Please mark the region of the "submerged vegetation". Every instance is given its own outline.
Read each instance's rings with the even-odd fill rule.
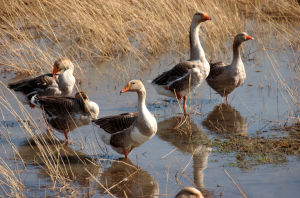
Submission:
[[[233,162],[233,165],[244,168],[251,167],[255,165],[268,164],[278,164],[287,162],[287,156],[292,155],[300,157],[300,131],[299,126],[295,131],[290,133],[287,137],[282,137],[274,139],[273,138],[257,137],[250,137],[237,135],[228,137],[228,139],[215,139],[208,142],[204,142],[204,145],[215,147],[217,152],[230,153],[235,153],[236,157],[236,162]]]

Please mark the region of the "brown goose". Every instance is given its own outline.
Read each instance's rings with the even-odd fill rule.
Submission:
[[[201,192],[195,188],[193,187],[184,187],[180,192],[179,191],[175,197],[176,198],[204,198]]]
[[[60,132],[64,134],[66,139],[66,143],[68,143],[68,133],[78,127],[89,124],[92,119],[96,119],[99,113],[99,109],[98,105],[94,102],[89,100],[87,95],[83,92],[79,92],[75,94],[75,97],[53,96],[42,96],[36,95],[31,98],[31,103],[40,107],[44,110],[48,123],[55,129]]]
[[[211,19],[208,15],[202,12],[197,12],[193,17],[190,28],[190,59],[175,65],[172,69],[165,72],[160,75],[153,80],[152,83],[156,89],[159,94],[184,100],[183,105],[184,112],[186,113],[186,105],[187,95],[190,91],[199,86],[204,79],[208,76],[210,69],[209,64],[205,57],[204,51],[201,45],[199,37],[199,33],[200,23]]]
[[[133,148],[138,146],[142,144],[153,137],[157,131],[157,123],[155,118],[150,112],[147,108],[145,103],[146,97],[146,92],[145,88],[143,84],[140,80],[131,80],[121,92],[121,93],[128,92],[137,92],[138,98],[138,112],[132,113],[124,113],[119,115],[104,117],[93,121],[93,123],[101,128],[101,138],[103,142],[109,145],[117,152],[125,155],[125,158],[128,158],[128,154],[132,151]]]
[[[243,62],[240,55],[241,45],[244,41],[251,40],[254,38],[250,36],[247,33],[243,32],[238,34],[237,34],[234,39],[233,46],[233,59],[231,64],[230,65],[226,65],[226,64],[222,62],[212,63],[210,65],[210,73],[206,80],[210,87],[212,88],[219,94],[223,97],[225,96],[226,98],[226,102],[228,105],[228,95],[237,87],[243,84],[246,78],[246,73],[245,71]]]
[[[53,73],[51,74],[46,74],[31,78],[27,79],[24,79],[14,83],[9,83],[8,88],[12,89],[18,93],[18,97],[23,103],[27,104],[29,103],[31,107],[35,107],[30,102],[31,97],[36,94],[38,94],[41,96],[67,96],[71,94],[73,90],[75,83],[75,79],[73,75],[74,68],[73,64],[68,58],[64,57],[54,62]]]

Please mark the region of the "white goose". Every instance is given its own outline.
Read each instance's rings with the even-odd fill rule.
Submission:
[[[68,58],[64,57],[54,62],[53,70],[53,74],[46,74],[31,78],[25,79],[12,83],[8,84],[8,87],[18,93],[18,97],[23,103],[27,104],[29,103],[31,107],[34,107],[30,102],[31,97],[36,94],[38,94],[41,96],[67,96],[71,94],[73,90],[75,83],[75,77],[73,76],[74,66],[72,62]]]
[[[190,59],[186,61],[180,63],[176,65],[170,70],[163,73],[154,79],[152,83],[156,89],[159,94],[171,97],[175,97],[181,100],[184,99],[183,106],[184,111],[186,114],[186,105],[187,95],[189,91],[199,86],[204,79],[208,76],[210,69],[208,61],[206,60],[204,51],[201,45],[199,37],[199,33],[200,23],[211,19],[208,15],[202,12],[197,12],[193,17],[190,28]]]
[[[128,158],[128,154],[132,151],[132,149],[142,144],[153,137],[157,131],[157,123],[155,118],[150,112],[147,108],[145,103],[146,97],[146,92],[145,88],[143,84],[140,80],[131,80],[121,92],[121,93],[128,92],[137,92],[138,98],[138,112],[130,113],[124,113],[119,115],[104,117],[93,121],[93,123],[101,128],[101,138],[103,142],[109,145],[117,152],[125,155],[125,158]]]
[[[44,110],[48,123],[55,129],[65,135],[66,143],[68,143],[68,133],[78,127],[89,124],[92,119],[96,119],[99,113],[99,106],[94,102],[89,100],[85,92],[79,92],[75,94],[75,97],[53,96],[42,96],[36,95],[31,98],[31,103],[39,107]]]
[[[230,65],[226,65],[226,64],[222,62],[212,63],[210,65],[210,73],[206,80],[210,87],[212,88],[219,94],[223,97],[225,96],[226,98],[226,102],[228,105],[228,96],[234,89],[243,84],[246,78],[246,73],[245,71],[243,62],[240,55],[241,45],[244,41],[251,40],[254,38],[250,36],[247,33],[243,32],[238,34],[237,34],[234,39],[233,46],[233,59],[231,64]]]

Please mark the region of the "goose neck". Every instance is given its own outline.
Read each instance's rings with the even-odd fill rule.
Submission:
[[[59,74],[59,78],[62,80],[68,79],[70,76],[74,75],[73,74],[73,70],[69,69],[64,71],[63,72],[60,76]]]
[[[146,102],[146,92],[145,90],[141,90],[137,92],[138,96],[138,109],[139,113],[144,113],[145,111],[146,109],[147,111]]]
[[[194,21],[193,20],[190,29],[190,60],[199,60],[205,56],[204,53],[203,49],[201,45],[199,35],[200,23],[197,23]]]
[[[237,60],[241,59],[240,51],[241,49],[241,42],[237,42],[237,41],[233,43],[233,62],[231,63],[237,62]]]

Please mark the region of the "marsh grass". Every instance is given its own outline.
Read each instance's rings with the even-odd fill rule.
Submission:
[[[202,25],[201,35],[208,57],[215,59],[226,52],[226,42],[229,38],[233,38],[238,32],[247,31],[255,37],[262,38],[257,41],[267,41],[269,36],[265,32],[273,32],[277,34],[276,39],[293,44],[298,41],[298,33],[289,27],[297,22],[300,17],[299,5],[294,0],[274,1],[248,1],[244,0],[234,1],[210,1],[202,2],[183,0],[185,1],[176,0],[158,1],[154,0],[140,1],[135,0],[127,1],[114,0],[110,1],[89,1],[71,0],[67,1],[57,0],[51,2],[43,0],[38,1],[22,0],[8,2],[3,0],[0,10],[1,15],[0,22],[1,28],[0,32],[2,49],[1,56],[1,64],[6,65],[18,71],[34,73],[49,70],[48,66],[52,64],[54,59],[61,56],[67,56],[73,60],[88,59],[90,65],[98,61],[107,61],[130,54],[136,56],[141,63],[147,65],[147,57],[160,54],[170,50],[180,54],[184,53],[188,47],[188,32],[192,15],[199,10],[206,11],[213,20]],[[269,46],[268,42],[263,45]]]
[[[1,158],[0,159],[0,173],[1,171],[0,178],[0,192],[2,196],[9,197],[18,197],[16,198],[24,197],[23,191],[25,187],[22,182],[20,176],[17,171],[11,168],[5,161],[5,159]]]

